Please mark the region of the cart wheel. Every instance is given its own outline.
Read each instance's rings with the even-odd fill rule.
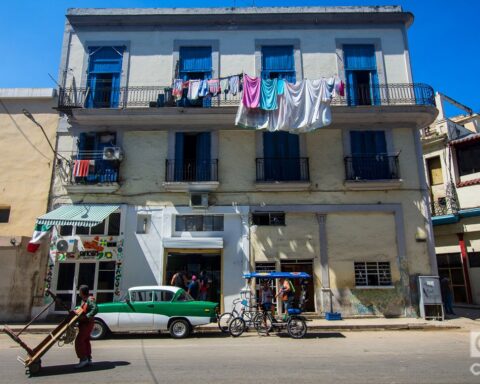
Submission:
[[[39,373],[41,369],[41,361],[36,361],[32,363],[28,365],[28,366],[26,369],[26,374],[29,374],[27,375],[32,376]]]
[[[218,319],[218,326],[222,333],[227,333],[230,331],[228,330],[230,321],[234,318],[233,314],[230,312],[226,312],[222,314],[221,314]]]
[[[297,339],[303,338],[307,332],[307,327],[306,322],[302,319],[298,317],[293,317],[288,320],[287,325],[287,331],[290,336],[291,337]]]
[[[235,317],[230,323],[228,329],[230,334],[234,337],[238,337],[239,336],[244,332],[246,328],[246,324],[243,318],[239,317]]]

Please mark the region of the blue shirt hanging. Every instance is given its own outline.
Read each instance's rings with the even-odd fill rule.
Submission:
[[[277,101],[278,92],[277,83],[278,79],[262,79],[261,85],[260,108],[267,110],[275,110],[278,108]]]

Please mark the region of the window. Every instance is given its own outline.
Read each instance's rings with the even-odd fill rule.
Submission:
[[[10,207],[6,207],[8,208],[0,208],[0,223],[8,223],[10,214]]]
[[[104,221],[93,227],[75,226],[75,235],[103,235],[107,234],[110,236],[120,236],[120,224],[121,216],[120,212],[114,212],[106,219]],[[60,227],[59,232],[61,236],[72,236],[74,227],[70,225],[64,225]]]
[[[99,269],[97,285],[97,290],[113,290],[114,288],[115,275],[116,265],[116,261],[111,261],[107,262],[99,262]]]
[[[431,186],[435,185],[439,185],[443,184],[443,179],[441,163],[439,155],[435,157],[433,157],[426,160],[429,179],[429,182]]]
[[[374,45],[343,45],[344,57],[344,62],[347,84],[347,99],[349,105],[380,105],[380,97],[378,83],[378,79]]]
[[[480,268],[480,252],[469,252],[468,254],[469,264],[470,268]]]
[[[130,300],[133,302],[148,302],[152,301],[152,291],[131,291],[130,294]]]
[[[190,231],[188,232],[203,231],[224,231],[224,219],[223,215],[176,215],[175,229],[177,232]]]
[[[281,212],[256,212],[252,214],[252,221],[253,225],[264,226],[285,226],[285,213]]]
[[[145,234],[149,232],[149,230],[151,223],[151,214],[137,214],[137,228],[136,233],[139,234]]]
[[[175,158],[172,166],[172,162],[167,162],[167,181],[196,181],[211,181],[216,180],[216,162],[212,161],[211,156],[211,132],[192,133],[182,132],[175,133]]]
[[[174,295],[172,291],[160,290],[162,291],[154,291],[154,301],[164,302],[168,302],[172,300]]]
[[[295,83],[296,79],[294,53],[294,47],[290,45],[284,46],[262,46],[262,78],[267,79],[282,78],[291,83]]]
[[[208,46],[209,47],[180,47],[179,73],[179,77],[184,80],[197,79],[207,79],[211,78],[212,68],[212,48]]]
[[[475,142],[473,143],[469,143],[459,146],[455,147],[457,158],[458,167],[460,176],[462,176],[474,173],[480,172],[480,142]]]
[[[183,291],[184,292],[181,292],[176,301],[184,301],[182,302],[189,301],[194,301],[194,300],[187,292]]]
[[[392,286],[390,264],[389,262],[354,262],[355,276],[355,283],[358,288],[364,286],[368,287],[385,286]]]

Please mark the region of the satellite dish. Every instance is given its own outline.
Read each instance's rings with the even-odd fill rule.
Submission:
[[[57,241],[56,246],[57,250],[61,252],[66,252],[68,249],[68,243],[67,241],[62,239],[62,240]]]

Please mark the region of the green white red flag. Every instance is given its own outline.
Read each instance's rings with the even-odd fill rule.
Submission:
[[[41,244],[44,240],[49,234],[52,228],[52,225],[38,224],[36,224],[32,237],[27,246],[27,251],[33,253],[37,251]]]

